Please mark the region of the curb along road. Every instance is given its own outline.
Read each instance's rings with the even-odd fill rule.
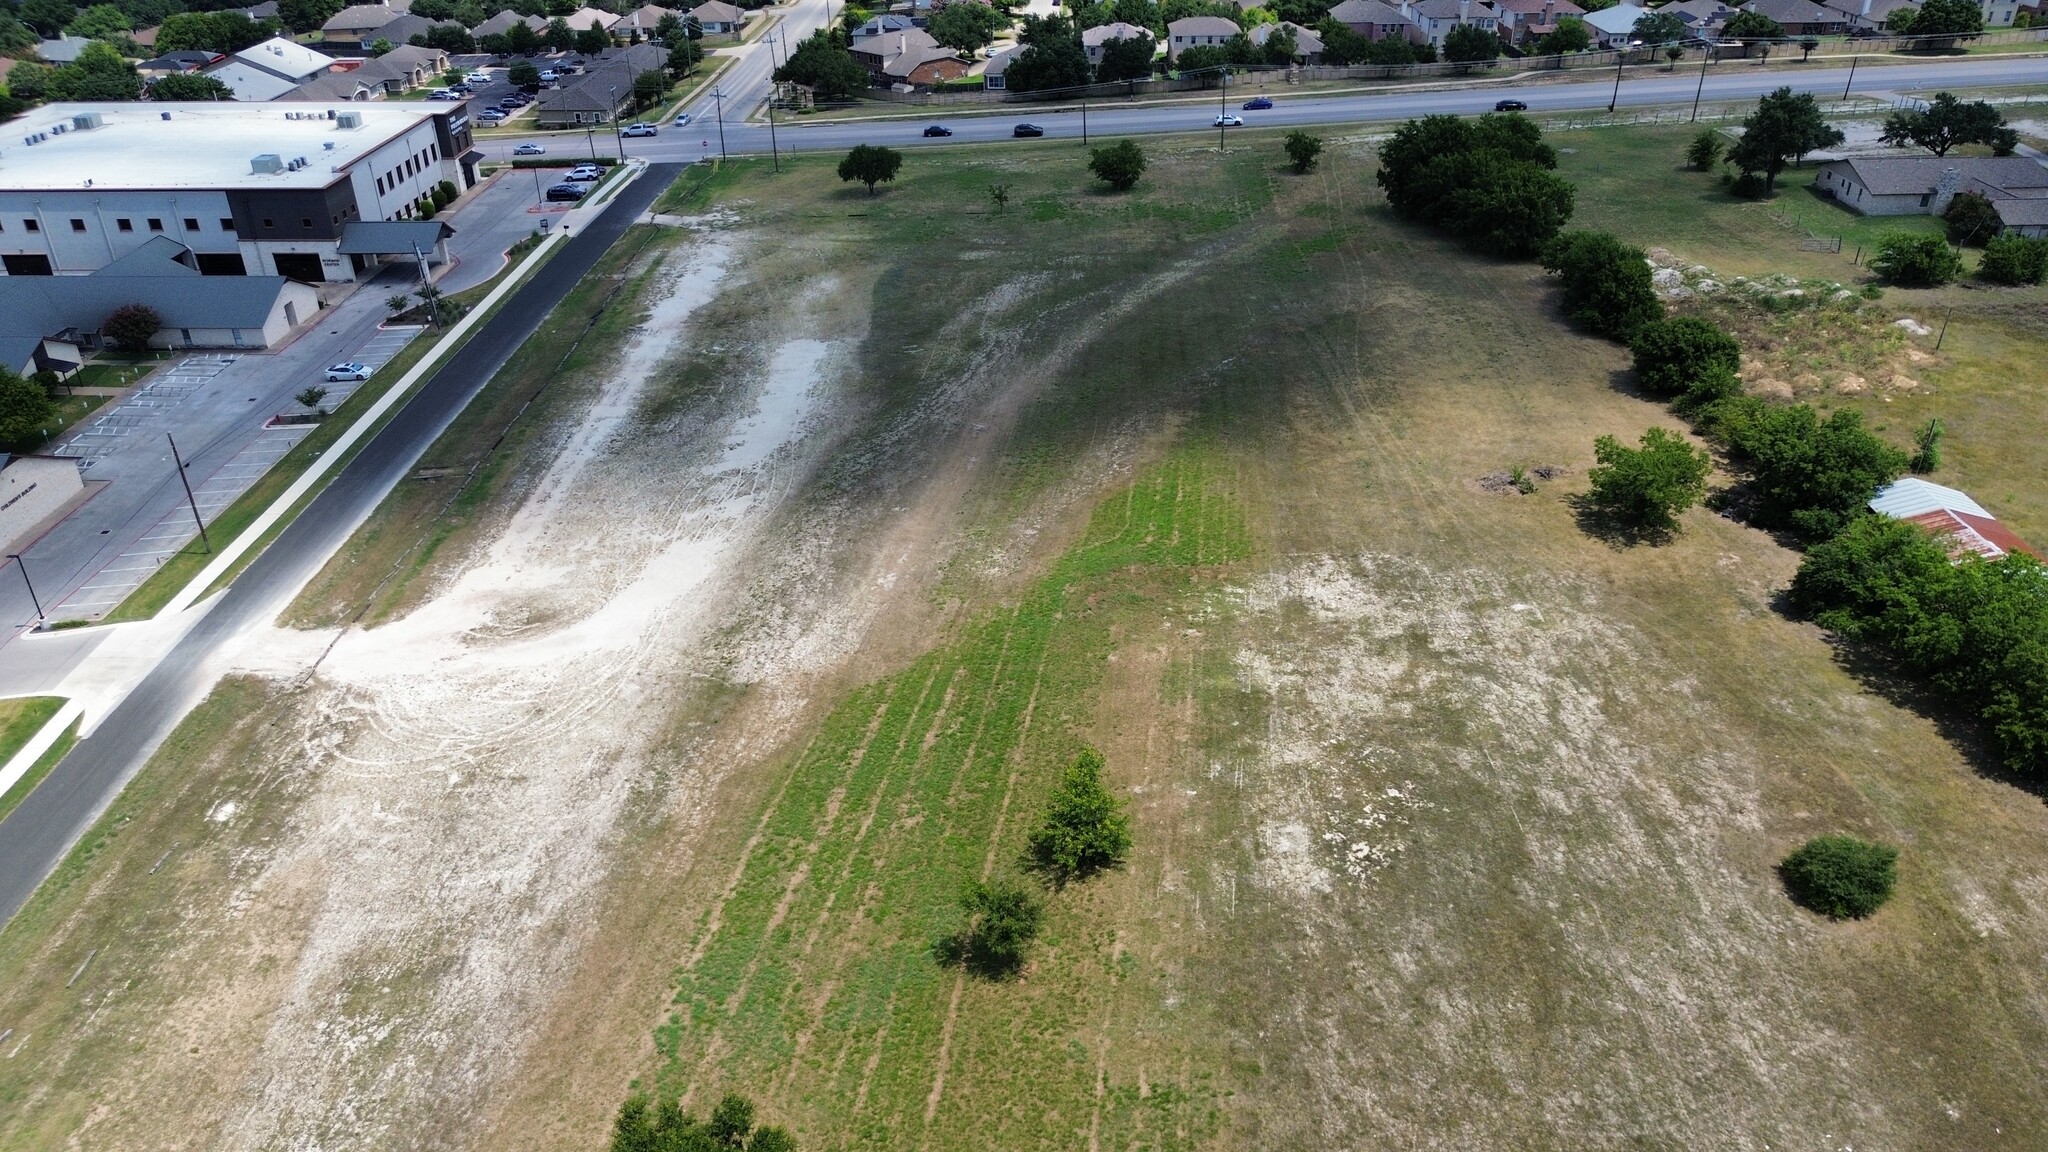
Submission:
[[[601,213],[589,221],[460,348],[215,601],[201,608],[206,614],[87,739],[80,742],[21,805],[0,822],[0,925],[19,911],[212,682],[206,665],[224,640],[278,612],[344,542],[514,352],[625,231],[683,171],[682,163],[659,163],[617,193]]]

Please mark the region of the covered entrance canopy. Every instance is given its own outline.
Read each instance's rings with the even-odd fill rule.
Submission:
[[[445,240],[455,232],[447,223],[436,220],[417,221],[354,221],[343,225],[338,246],[339,253],[354,259],[359,270],[379,258],[398,256],[424,259],[428,263],[446,263],[449,259]]]

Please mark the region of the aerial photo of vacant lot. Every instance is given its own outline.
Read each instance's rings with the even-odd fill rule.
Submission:
[[[1572,327],[1541,264],[1486,256],[1394,215],[1373,178],[1384,128],[1331,133],[1312,171],[1289,171],[1278,134],[1145,138],[1145,176],[1121,195],[1090,179],[1083,150],[1055,141],[916,151],[872,197],[825,156],[694,166],[577,290],[269,633],[243,643],[222,681],[0,939],[0,1148],[601,1148],[634,1090],[702,1112],[736,1092],[806,1149],[2020,1149],[2048,1147],[2048,819],[2039,782],[2007,770],[1968,714],[1787,608],[1797,543],[1702,504],[1655,540],[1603,531],[1585,504],[1596,438],[1689,426],[1636,382],[1628,348]],[[1678,300],[1737,334],[1750,394],[1847,410],[1902,450],[1931,416],[1947,427],[1938,482],[1967,490],[2023,538],[2048,543],[2048,288],[1881,289],[1853,257],[1877,226],[1814,198],[1807,166],[1758,203],[1683,165],[1686,126],[1551,131],[1582,227],[1608,230],[1686,276],[1840,282],[1809,310]],[[1045,920],[1020,969],[996,977],[945,962],[965,882],[1012,877],[1064,766],[1091,747],[1132,820],[1123,866],[1041,893]],[[1898,847],[1896,894],[1871,917],[1832,921],[1788,899],[1778,862],[1824,833]]]

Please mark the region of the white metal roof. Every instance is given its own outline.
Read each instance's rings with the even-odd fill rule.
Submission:
[[[1906,519],[1936,510],[1953,510],[1990,518],[1991,514],[1963,492],[1914,477],[1904,477],[1880,489],[1869,503],[1871,510],[1891,518]]]

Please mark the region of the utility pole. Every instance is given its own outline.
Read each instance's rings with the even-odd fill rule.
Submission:
[[[1712,59],[1716,48],[1716,42],[1708,42],[1703,55],[1702,68],[1698,83],[1690,122],[1696,124],[1699,105],[1701,100],[1708,66]]]
[[[8,554],[8,559],[14,560],[18,566],[36,611],[38,624],[45,622],[46,618],[27,572],[24,558],[18,554]]]
[[[771,154],[774,166],[774,171],[779,175],[779,148],[777,144],[775,118],[775,107],[777,96],[778,86],[771,84],[771,91],[768,101],[768,117],[771,134]]]
[[[714,98],[720,143],[720,153],[722,162],[727,159],[725,136],[723,132],[722,113],[722,88],[715,87],[711,94]]]
[[[415,244],[413,248],[421,282],[420,296],[427,302],[430,312],[430,321],[434,327],[439,328],[438,309],[427,272],[427,264],[422,250]]]
[[[1617,48],[1617,69],[1613,91],[1608,109],[1610,114],[1615,113],[1618,102],[1618,91],[1627,49],[1626,44]]]
[[[1229,67],[1227,63],[1221,68],[1222,78],[1222,87],[1219,100],[1219,117],[1218,121],[1219,137],[1219,154],[1226,151],[1225,142],[1227,107],[1228,98],[1227,94],[1228,86]]]
[[[1851,67],[1848,78],[1845,84],[1843,95],[1843,100],[1847,100],[1849,96],[1855,73],[1858,57],[1856,54],[1852,54],[1851,61]]]
[[[181,460],[172,435],[166,432],[166,438],[170,445],[175,466],[187,497],[196,524],[207,552],[211,552],[210,540],[196,504],[185,469],[185,464]]]
[[[1081,101],[1081,122],[1083,130],[1083,141],[1084,147],[1088,145],[1089,139],[1087,120],[1087,102],[1084,94]]]
[[[624,160],[623,141],[618,122],[616,90],[616,86],[607,86],[613,111],[611,118],[614,128],[616,145],[620,160]]]

